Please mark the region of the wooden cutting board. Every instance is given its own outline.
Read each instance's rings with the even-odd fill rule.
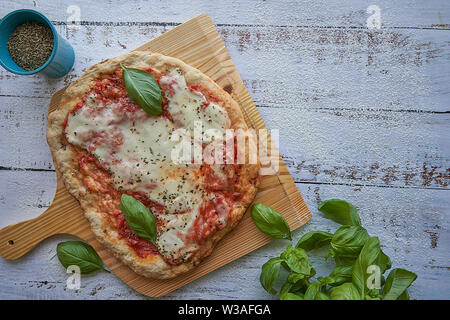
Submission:
[[[270,242],[270,238],[259,231],[254,224],[248,211],[239,225],[218,244],[213,253],[192,271],[170,280],[155,280],[139,276],[109,253],[95,238],[77,200],[68,193],[58,173],[57,174],[57,190],[53,201],[49,208],[37,218],[8,226],[0,230],[0,255],[7,259],[17,259],[28,252],[44,239],[56,234],[70,234],[81,238],[93,246],[107,266],[128,285],[144,295],[155,297],[162,296]],[[201,15],[167,32],[146,44],[136,49],[153,51],[178,58],[202,71],[214,80],[227,91],[231,93],[233,97],[240,105],[249,126],[259,130],[266,128],[260,115],[242,81],[228,53],[212,20],[206,15]],[[263,176],[255,202],[261,202],[272,207],[284,216],[292,231],[309,221],[311,215],[281,158],[278,154],[279,168],[275,174]],[[52,95],[49,108],[49,113],[57,107],[65,88]]]

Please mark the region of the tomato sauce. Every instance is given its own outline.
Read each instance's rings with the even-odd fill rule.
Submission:
[[[157,248],[148,240],[138,236],[134,232],[128,225],[120,209],[120,199],[123,192],[120,192],[113,187],[111,174],[103,169],[93,155],[84,151],[79,151],[79,158],[78,162],[82,173],[85,186],[90,190],[102,194],[101,206],[113,219],[116,225],[120,238],[125,238],[129,246],[133,248],[136,253],[139,257],[144,258],[151,254],[158,254]],[[126,192],[139,200],[151,210],[161,210],[161,205],[155,203],[146,197],[136,193],[130,192]]]
[[[215,192],[215,196],[213,200],[203,202],[200,208],[200,213],[194,223],[194,232],[193,237],[196,242],[201,244],[204,240],[208,238],[211,234],[221,229],[226,226],[227,221],[229,213],[234,203],[229,194],[225,192]]]

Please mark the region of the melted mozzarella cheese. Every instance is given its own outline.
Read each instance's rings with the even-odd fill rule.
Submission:
[[[202,188],[202,182],[198,164],[176,164],[171,158],[171,152],[181,141],[171,139],[173,132],[178,128],[185,128],[194,138],[194,125],[201,121],[205,135],[210,129],[221,134],[231,125],[226,110],[216,104],[211,103],[205,108],[206,98],[200,93],[191,91],[187,86],[184,77],[179,69],[174,69],[168,74],[161,77],[160,84],[166,95],[168,102],[168,110],[173,118],[173,122],[162,116],[149,116],[140,107],[133,112],[126,112],[119,103],[103,103],[94,93],[87,97],[84,106],[69,115],[65,133],[69,142],[91,152],[103,167],[111,173],[114,185],[119,190],[140,192],[156,203],[164,205],[165,212],[161,213],[153,212],[161,224],[158,230],[157,246],[161,254],[172,259],[188,259],[191,253],[197,249],[197,245],[185,240],[198,215],[201,202],[209,195]],[[202,141],[192,139],[192,143],[201,146]],[[211,140],[206,137],[206,142]],[[170,88],[165,92],[164,88]]]
[[[174,69],[167,75],[162,77],[159,83],[163,86],[170,86],[174,89],[174,93],[168,96],[169,104],[168,112],[172,115],[175,123],[179,123],[182,127],[188,129],[192,137],[194,137],[194,133],[195,123],[200,121],[202,123],[204,132],[211,131],[218,131],[223,134],[226,128],[230,128],[230,121],[226,110],[216,104],[211,103],[206,107],[202,107],[207,101],[202,93],[189,90],[183,76],[181,76],[179,69]]]

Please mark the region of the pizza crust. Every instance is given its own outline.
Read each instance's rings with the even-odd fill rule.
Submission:
[[[151,255],[144,259],[138,256],[127,244],[125,239],[119,239],[118,233],[108,218],[97,206],[99,195],[88,190],[84,185],[76,155],[75,147],[67,143],[63,134],[64,123],[67,115],[91,88],[102,74],[110,74],[123,63],[129,68],[151,68],[165,74],[172,68],[176,67],[182,70],[187,83],[191,85],[201,84],[218,99],[218,104],[225,108],[231,121],[231,129],[248,129],[240,108],[230,95],[221,88],[212,80],[201,72],[178,59],[150,52],[135,51],[97,64],[88,69],[86,73],[69,86],[62,97],[58,109],[49,114],[47,133],[47,139],[56,169],[61,176],[68,191],[79,201],[84,214],[89,221],[92,229],[99,241],[104,245],[117,257],[137,273],[147,277],[161,279],[171,278],[188,271],[200,263],[202,259],[211,254],[216,243],[235,227],[255,197],[259,183],[259,164],[246,164],[241,166],[237,188],[243,195],[240,202],[235,204],[230,214],[230,218],[226,226],[205,240],[201,247],[188,262],[176,266],[166,263],[160,255]]]

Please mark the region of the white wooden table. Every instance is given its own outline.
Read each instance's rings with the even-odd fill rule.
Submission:
[[[62,80],[49,80],[41,76],[21,77],[0,69],[0,227],[37,216],[50,204],[55,190],[56,178],[45,136],[48,104],[52,94],[80,75],[92,64],[131,50],[200,13],[207,13],[213,18],[234,61],[268,127],[280,129],[279,149],[313,216],[309,223],[294,233],[295,240],[309,230],[335,231],[337,225],[323,217],[316,208],[320,201],[334,197],[344,199],[356,205],[370,234],[379,236],[385,252],[391,256],[395,267],[405,267],[420,275],[409,292],[413,299],[450,299],[449,225],[450,203],[450,1],[440,1],[302,1],[278,0],[216,1],[212,0],[170,1],[43,1],[9,0],[0,2],[0,17],[15,9],[34,8],[48,16],[55,24],[57,29],[74,47],[76,54],[74,70]],[[43,242],[28,255],[16,261],[0,260],[0,299],[126,299],[145,298],[124,284],[112,274],[100,273],[82,278],[81,289],[76,291],[66,289],[67,275],[55,256],[56,243],[72,237],[56,236]],[[275,240],[270,244],[166,296],[170,299],[271,299],[258,282],[261,265],[269,258],[278,255],[287,243]],[[377,5],[381,11],[381,29],[369,30],[366,25],[368,5]],[[76,5],[80,8],[81,26],[77,29],[67,28],[68,5]],[[319,273],[327,274],[334,266],[316,253],[311,259]]]

